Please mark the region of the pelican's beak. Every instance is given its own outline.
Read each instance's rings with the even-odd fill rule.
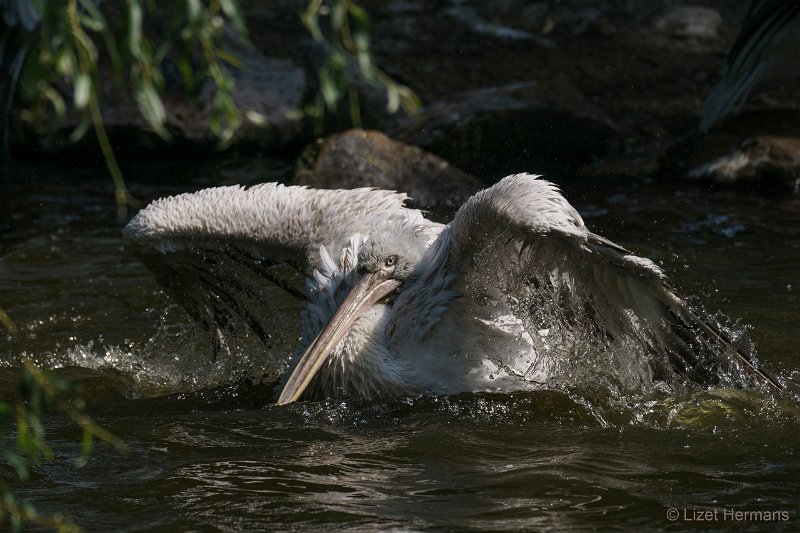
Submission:
[[[328,357],[350,330],[357,319],[363,315],[370,307],[398,288],[400,282],[386,277],[388,273],[381,271],[369,273],[361,277],[329,322],[316,338],[303,355],[287,381],[277,402],[279,406],[298,400]]]

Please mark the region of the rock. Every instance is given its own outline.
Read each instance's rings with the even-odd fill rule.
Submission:
[[[398,131],[396,138],[421,147],[476,175],[502,175],[519,171],[542,172],[570,169],[586,164],[593,156],[604,152],[616,128],[603,111],[598,108],[573,87],[563,82],[537,82],[533,81],[475,90],[456,95],[446,102],[433,105],[424,113]]]
[[[722,184],[765,183],[796,187],[800,181],[800,137],[764,136],[750,137],[728,154],[696,167],[689,172],[689,177],[695,179],[709,179]]]
[[[302,120],[290,115],[302,107],[306,81],[304,70],[287,59],[269,58],[254,48],[240,45],[233,39],[226,39],[225,50],[241,61],[241,69],[230,68],[229,72],[234,81],[233,100],[243,114],[244,121],[234,135],[233,142],[237,144],[247,144],[266,149],[275,149],[283,147],[297,140],[303,130]],[[213,82],[208,78],[200,90],[196,101],[188,100],[180,87],[163,95],[166,113],[165,127],[177,140],[202,145],[214,145],[217,141],[209,126],[209,119],[216,90]],[[110,83],[105,83],[105,89],[110,93],[102,98],[104,119],[109,129],[120,128],[147,129],[147,125],[136,104],[129,94],[124,94]]]
[[[357,96],[357,103],[359,127],[366,129],[379,129],[385,131],[395,127],[409,116],[402,107],[394,111],[389,111],[389,99],[385,88],[367,80],[359,65],[347,63],[344,67],[344,76],[350,80]],[[319,89],[319,83],[317,76],[321,69],[326,66],[330,52],[328,45],[309,39],[302,39],[295,47],[295,56],[303,66],[309,83],[306,93],[311,101]],[[316,130],[316,136],[331,134],[353,127],[357,121],[353,118],[349,96],[344,95],[335,110],[326,109],[321,131],[318,130],[320,125],[313,117],[309,117],[309,130]]]
[[[713,9],[697,6],[674,6],[663,15],[655,20],[654,29],[656,33],[669,40],[675,40],[684,41],[692,44],[709,43],[717,40],[722,22],[722,18],[719,12]]]
[[[444,10],[445,14],[453,18],[453,20],[464,25],[469,28],[472,32],[502,40],[511,41],[531,41],[545,48],[551,48],[555,47],[553,42],[534,33],[514,28],[510,26],[498,23],[497,21],[490,21],[479,14],[475,7],[463,3],[459,3],[449,8]]]
[[[548,21],[549,5],[547,2],[534,2],[523,7],[519,15],[522,25],[533,30],[537,31],[545,28]]]
[[[577,0],[552,2],[554,1],[506,0],[499,2],[491,2],[484,0],[472,0],[469,4],[459,3],[444,11],[476,33],[508,40],[530,40],[546,48],[557,48],[556,41],[549,37],[561,34],[578,35],[588,32],[598,32],[603,35],[609,35],[616,30],[606,13],[618,11],[621,6],[617,3],[606,3]],[[528,31],[520,31],[518,26]]]
[[[294,184],[323,188],[344,188],[373,187],[404,192],[410,196],[415,206],[429,209],[440,207],[457,207],[482,186],[474,177],[452,166],[446,161],[415,147],[393,140],[381,132],[353,129],[319,140],[306,149],[299,162]]]

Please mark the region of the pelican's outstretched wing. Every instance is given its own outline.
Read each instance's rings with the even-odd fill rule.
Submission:
[[[423,218],[418,211],[405,208],[406,194],[370,189],[338,190],[319,190],[268,183],[247,188],[236,186],[219,187],[157,200],[138,213],[123,231],[127,246],[153,273],[160,284],[207,330],[216,334],[216,340],[221,342],[227,331],[245,323],[268,345],[276,303],[265,291],[269,285],[278,286],[301,300],[307,299],[305,280],[319,264],[321,245],[337,257],[351,236],[357,233],[366,234],[376,223],[394,219]]]
[[[784,70],[793,73],[799,63],[797,49],[800,44],[800,3],[796,0],[753,0],[747,13],[740,33],[731,50],[719,81],[709,94],[703,106],[700,131],[705,131],[742,106],[746,98],[770,67],[770,63],[780,63],[788,58],[791,64],[782,66],[778,65],[772,70]]]
[[[667,285],[662,271],[650,260],[633,255],[625,249],[587,230],[580,216],[552,184],[523,173],[506,177],[494,186],[476,194],[464,204],[436,242],[435,257],[420,283],[424,286],[439,280],[461,295],[450,302],[424,302],[438,307],[438,320],[447,323],[449,306],[458,305],[461,316],[471,316],[480,324],[509,333],[508,354],[496,362],[500,370],[534,381],[546,378],[553,365],[545,359],[561,360],[561,372],[579,372],[578,367],[593,356],[593,366],[618,366],[605,371],[631,375],[619,380],[628,384],[675,376],[675,371],[699,382],[714,382],[716,359],[726,349],[719,328],[698,317]],[[733,348],[742,363],[762,379],[778,384],[754,367],[747,352]],[[409,310],[408,316],[437,317],[437,310]],[[595,376],[602,368],[588,368],[586,376]],[[464,324],[451,328],[455,332],[469,330]],[[471,346],[461,346],[460,351],[476,350]],[[530,352],[520,359],[522,351]]]

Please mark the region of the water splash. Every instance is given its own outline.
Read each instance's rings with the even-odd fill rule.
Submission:
[[[60,343],[53,349],[37,351],[22,350],[3,358],[3,366],[14,368],[21,366],[23,360],[29,360],[38,366],[55,371],[64,377],[83,383],[89,395],[97,396],[99,389],[104,389],[107,397],[117,396],[128,400],[192,392],[245,383],[254,384],[275,382],[285,369],[289,354],[282,360],[274,358],[271,353],[265,353],[260,339],[245,332],[226,336],[223,344],[212,354],[213,335],[205,334],[175,305],[170,305],[162,312],[159,323],[151,337],[141,342],[129,341],[117,345],[106,343],[101,337],[87,342],[64,346]]]

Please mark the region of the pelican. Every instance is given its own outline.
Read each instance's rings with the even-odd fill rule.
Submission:
[[[591,380],[593,372],[605,372],[624,386],[679,380],[707,384],[719,379],[716,370],[735,360],[759,380],[780,388],[776,380],[755,366],[747,351],[732,345],[717,325],[698,314],[671,290],[659,266],[588,230],[579,214],[551,183],[531,174],[515,174],[470,197],[447,226],[427,220],[421,211],[405,207],[405,194],[375,189],[325,190],[268,183],[250,187],[226,186],[156,200],[137,214],[123,231],[128,245],[156,275],[156,279],[199,321],[224,337],[224,322],[233,315],[242,319],[268,343],[270,318],[259,318],[273,303],[259,298],[259,284],[274,284],[306,303],[301,315],[302,338],[295,354],[278,354],[290,362],[283,377],[278,404],[335,397],[377,399],[430,392],[440,394],[474,391],[513,391],[547,386],[556,374]],[[304,277],[306,287],[297,289],[296,277]]]
[[[740,32],[730,52],[719,81],[709,94],[703,106],[701,121],[699,128],[701,132],[706,131],[731,113],[739,109],[759,81],[766,78],[796,78],[800,60],[800,0],[752,0]]]

